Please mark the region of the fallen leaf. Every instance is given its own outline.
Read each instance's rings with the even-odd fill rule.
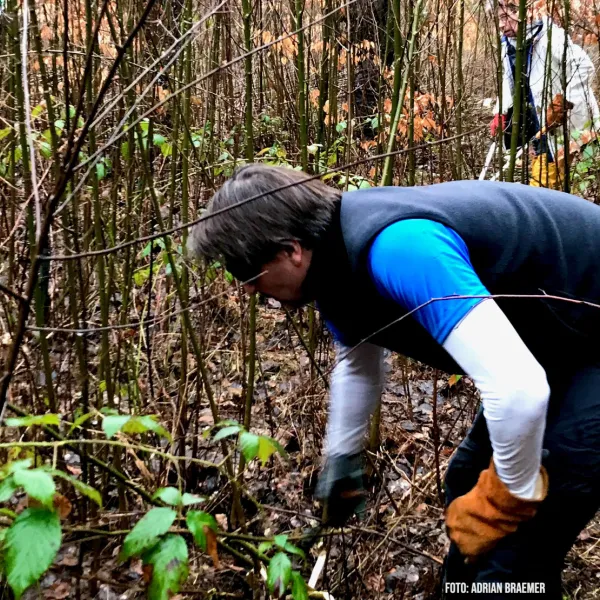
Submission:
[[[153,566],[152,564],[147,564],[143,566],[142,571],[143,580],[145,584],[149,584],[152,578]]]
[[[207,553],[212,558],[213,564],[216,569],[220,569],[220,565],[219,558],[217,548],[217,539],[214,530],[207,525],[203,525],[203,530],[206,537],[207,545]]]
[[[66,581],[61,581],[51,585],[44,593],[44,597],[49,598],[55,600],[63,600],[69,596],[71,592],[71,584]]]
[[[78,564],[78,556],[75,554],[65,554],[65,555],[57,564],[61,566],[66,566],[70,567],[75,566]]]
[[[40,36],[42,40],[47,41],[52,39],[53,37],[53,33],[51,28],[46,24],[44,24],[40,30]]]
[[[60,519],[63,520],[71,513],[72,509],[72,505],[70,501],[64,496],[60,494],[55,494],[53,498],[53,504],[58,513]]]

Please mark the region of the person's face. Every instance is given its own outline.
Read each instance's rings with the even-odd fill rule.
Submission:
[[[508,37],[514,38],[517,34],[519,5],[517,3],[509,1],[499,0],[498,5],[499,26],[502,33]]]
[[[309,268],[312,252],[304,248],[296,241],[290,243],[290,249],[280,251],[274,259],[262,266],[261,275],[250,283],[243,284],[244,289],[248,293],[258,292],[279,301],[283,304],[294,306],[299,306],[311,299],[303,298],[303,284]]]

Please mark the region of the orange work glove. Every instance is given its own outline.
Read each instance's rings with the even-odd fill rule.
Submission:
[[[543,465],[540,472],[538,499],[534,501],[519,499],[509,493],[507,486],[497,477],[492,458],[489,468],[481,472],[478,482],[470,492],[454,500],[446,510],[446,524],[449,537],[456,544],[463,555],[471,560],[491,550],[500,539],[516,531],[519,524],[530,519],[536,514],[539,503],[546,497],[548,488],[548,477]]]
[[[563,105],[563,94],[557,94],[552,101],[546,112],[546,126],[548,129],[563,122],[566,110],[570,110],[574,107],[573,103],[567,100]]]
[[[490,124],[490,132],[492,137],[495,137],[497,134],[499,129],[502,131],[504,131],[506,127],[506,116],[503,114],[495,114],[493,119]]]

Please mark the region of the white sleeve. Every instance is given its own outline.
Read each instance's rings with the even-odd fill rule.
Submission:
[[[566,99],[575,104],[575,109],[580,111],[586,107],[593,94],[591,85],[595,72],[593,62],[582,47],[574,43],[561,27],[553,26],[552,31],[551,49],[555,63],[562,66],[566,40]]]
[[[521,339],[506,316],[492,299],[480,301],[449,335],[443,345],[446,350],[472,379],[481,393],[483,408],[493,450],[494,464],[498,475],[514,496],[526,499],[536,499],[547,408],[550,392],[545,372]]]
[[[332,373],[330,387],[330,402],[325,455],[329,457],[343,455],[350,455],[358,452],[362,449],[364,436],[369,422],[369,418],[379,402],[383,385],[383,348],[364,342],[336,364]],[[345,346],[336,345],[337,357],[343,357],[351,349]]]

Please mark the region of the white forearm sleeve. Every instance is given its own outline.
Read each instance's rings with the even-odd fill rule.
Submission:
[[[327,430],[326,453],[328,457],[354,454],[362,449],[363,439],[371,414],[375,409],[380,398],[383,385],[383,348],[364,342],[335,366],[331,376],[329,417]],[[336,348],[338,357],[344,356],[350,349],[337,344]]]
[[[542,447],[550,391],[545,372],[521,339],[510,322],[495,302],[490,299],[479,303],[449,335],[443,346],[461,367],[474,381],[482,396],[483,409],[491,440],[495,467],[498,475],[513,495],[525,499],[535,499],[540,468]]]

